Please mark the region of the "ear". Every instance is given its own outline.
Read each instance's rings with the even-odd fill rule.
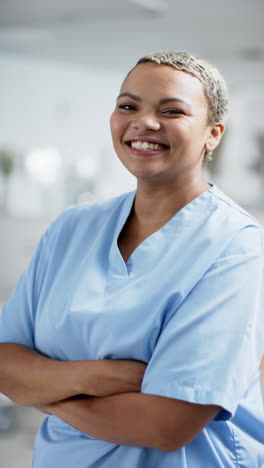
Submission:
[[[218,145],[224,133],[225,129],[225,125],[222,123],[217,123],[219,124],[211,125],[209,128],[209,132],[207,138],[207,140],[204,147],[206,152],[212,152]]]

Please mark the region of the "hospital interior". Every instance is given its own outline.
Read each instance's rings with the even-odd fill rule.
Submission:
[[[220,3],[209,0],[179,2],[175,0],[116,0],[35,2],[31,0],[0,1],[0,307],[6,302],[31,258],[41,235],[58,214],[69,206],[107,198],[135,189],[135,180],[123,167],[116,157],[111,141],[109,121],[122,80],[139,58],[152,52],[175,50],[189,52],[202,57],[215,64],[227,79],[230,97],[230,108],[226,132],[211,161],[206,167],[207,178],[264,224],[264,31],[263,26],[264,4],[262,0],[224,0]],[[29,468],[34,437],[44,415],[31,408],[17,406],[5,396],[0,393],[0,468]]]

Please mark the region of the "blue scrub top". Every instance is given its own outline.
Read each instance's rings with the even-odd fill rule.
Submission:
[[[51,225],[41,240],[29,267],[22,277],[0,316],[0,341],[24,344],[54,359],[63,360],[128,359],[145,361],[148,365],[142,384],[142,393],[159,395],[201,404],[219,404],[223,409],[212,422],[208,424],[190,444],[174,452],[165,452],[155,449],[115,445],[79,432],[55,416],[48,416],[41,426],[36,439],[33,459],[33,468],[239,468],[260,468],[264,462],[264,414],[260,391],[258,366],[264,349],[263,229],[256,220],[220,191],[215,185],[210,190],[200,195],[184,207],[160,229],[141,243],[125,263],[118,249],[117,238],[133,206],[135,191],[105,201],[69,208]]]

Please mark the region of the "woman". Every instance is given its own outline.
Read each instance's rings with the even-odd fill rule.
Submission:
[[[48,414],[37,435],[33,460],[33,468],[162,468],[211,468],[260,467],[264,462],[264,421],[259,384],[259,367],[264,340],[261,316],[263,309],[263,255],[261,248],[262,229],[251,216],[206,180],[203,170],[205,160],[219,143],[224,132],[227,107],[227,94],[224,81],[216,69],[204,61],[184,53],[157,54],[142,58],[129,73],[122,86],[111,120],[111,129],[115,151],[123,164],[137,179],[137,190],[103,202],[68,209],[53,223],[41,240],[32,262],[4,309],[0,325],[0,390],[19,404],[35,407]]]

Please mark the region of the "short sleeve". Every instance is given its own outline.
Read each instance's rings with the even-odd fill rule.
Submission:
[[[264,321],[263,280],[263,257],[261,249],[261,230],[252,228],[241,233],[215,261],[164,326],[145,374],[142,385],[142,392],[164,396],[200,404],[215,404],[224,408],[215,419],[228,419],[234,414],[238,404],[247,390],[258,368],[263,350],[264,338],[263,325]]]
[[[16,287],[0,313],[0,343],[7,342],[21,344],[34,348],[34,320],[38,302],[45,276],[49,259],[47,244],[47,239],[49,236],[50,229],[48,229],[39,242],[30,264],[19,280]]]

